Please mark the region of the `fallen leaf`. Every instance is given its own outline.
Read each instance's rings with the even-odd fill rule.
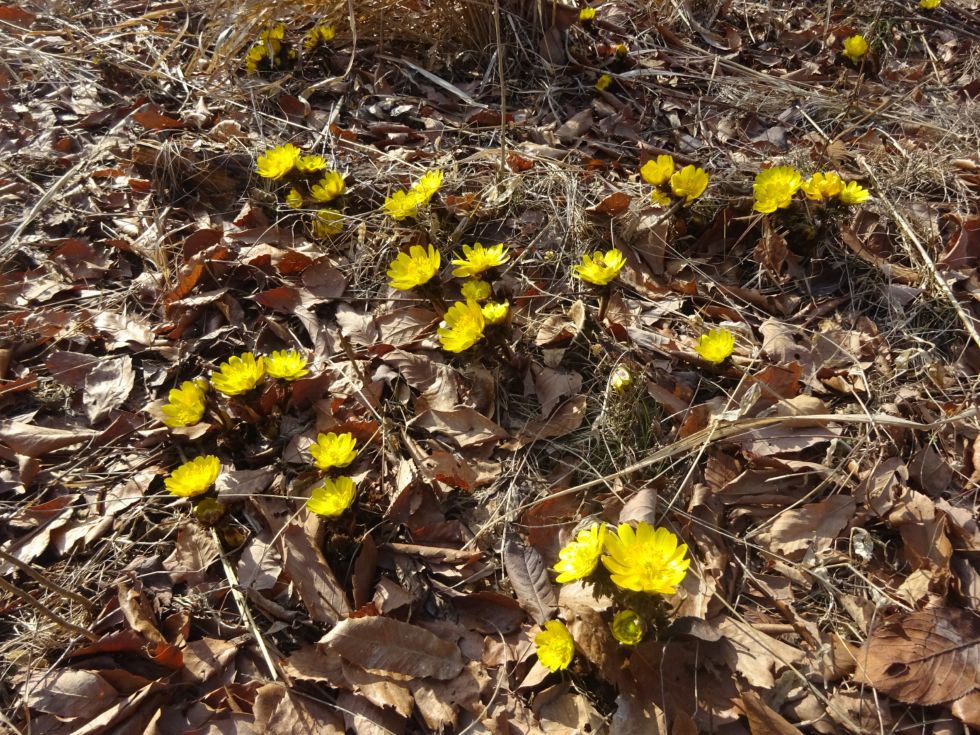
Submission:
[[[462,671],[464,663],[457,645],[415,625],[379,616],[360,618],[350,618],[340,622],[317,643],[321,650],[335,652],[347,660],[367,669],[373,669],[422,678],[451,679]]]
[[[102,360],[86,374],[83,391],[86,415],[91,423],[97,423],[124,402],[133,388],[135,376],[131,357],[124,356]]]
[[[980,617],[969,611],[946,607],[941,607],[903,615],[877,627],[857,654],[857,668],[854,679],[904,703],[929,706],[960,699],[974,692],[980,685]]]
[[[29,457],[42,457],[51,452],[88,441],[99,435],[99,432],[86,430],[65,430],[49,428],[16,421],[12,421],[0,425],[0,440],[4,441],[10,449],[19,454]]]
[[[801,731],[762,701],[761,697],[753,691],[746,691],[741,693],[741,701],[747,717],[752,735],[802,735]]]
[[[552,617],[557,608],[557,601],[553,587],[548,577],[547,567],[539,552],[534,548],[528,546],[513,538],[505,545],[503,558],[508,580],[511,584],[522,607],[528,612],[538,625],[542,625]]]
[[[774,551],[792,558],[799,558],[807,550],[818,553],[829,548],[843,529],[852,521],[856,508],[856,503],[852,497],[844,495],[836,495],[825,501],[808,504],[796,509],[781,512],[773,522],[770,530],[760,535],[760,539],[767,543]]]
[[[92,718],[112,705],[119,696],[117,690],[96,673],[83,670],[68,669],[48,673],[42,679],[28,683],[27,705],[34,709],[64,718]]]
[[[321,549],[310,540],[303,526],[298,522],[289,523],[280,541],[284,565],[312,619],[319,622],[334,623],[350,613],[350,607],[343,589],[332,572]]]

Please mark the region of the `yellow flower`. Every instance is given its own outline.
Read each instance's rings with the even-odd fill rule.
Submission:
[[[625,259],[621,251],[617,249],[612,249],[604,253],[596,252],[591,257],[583,254],[581,264],[575,265],[573,269],[574,275],[580,279],[594,285],[605,286],[616,278],[625,263]]]
[[[734,335],[726,329],[714,329],[705,334],[701,335],[695,349],[701,357],[711,363],[720,364],[732,354],[735,342]]]
[[[327,164],[324,158],[319,155],[304,155],[297,161],[296,168],[302,173],[314,173],[322,170],[326,168]]]
[[[346,467],[357,457],[356,440],[350,432],[339,434],[330,432],[326,434],[319,433],[316,438],[316,442],[311,446],[310,451],[316,465],[321,470]]]
[[[245,61],[246,71],[250,74],[254,74],[258,72],[259,66],[267,57],[269,52],[266,44],[256,44],[251,46],[246,54]]]
[[[219,371],[212,375],[211,384],[219,391],[227,395],[232,396],[243,394],[254,388],[265,375],[265,366],[263,357],[256,359],[251,351],[238,356],[234,356],[219,366]]]
[[[278,378],[290,381],[296,380],[309,374],[306,358],[299,352],[295,350],[284,350],[282,351],[274,351],[265,358],[265,366],[267,374],[274,378]]]
[[[941,5],[941,0],[920,0],[919,4],[919,8],[925,10],[932,10],[937,8]]]
[[[541,664],[553,672],[567,668],[571,662],[574,655],[574,641],[566,626],[560,621],[552,620],[546,622],[544,630],[536,635],[534,639],[537,654]]]
[[[631,373],[625,366],[618,366],[613,371],[610,377],[610,385],[616,392],[622,392],[632,384],[633,380]]]
[[[484,281],[476,279],[472,279],[465,282],[461,289],[461,294],[464,300],[469,301],[471,300],[481,302],[490,298],[491,294],[491,288],[490,284]]]
[[[505,245],[501,243],[495,246],[487,248],[477,242],[472,246],[462,245],[463,256],[452,260],[452,265],[460,266],[452,271],[453,276],[462,278],[469,277],[476,277],[490,269],[505,264],[509,259],[509,255],[505,250]]]
[[[868,199],[870,195],[868,190],[862,187],[854,181],[850,181],[845,184],[839,194],[838,197],[841,202],[848,205],[855,205],[863,203]]]
[[[337,210],[333,209],[319,209],[312,220],[312,227],[315,238],[323,238],[339,234],[344,230],[343,218],[342,214]]]
[[[335,30],[333,26],[329,25],[317,25],[308,31],[304,37],[304,50],[308,53],[315,51],[320,45],[328,43],[334,39],[335,35]]]
[[[418,245],[413,245],[407,254],[403,252],[399,253],[388,269],[387,274],[390,278],[389,285],[398,290],[409,290],[426,283],[437,274],[441,260],[439,252],[431,245],[426,249]]]
[[[486,320],[480,305],[475,301],[460,302],[451,305],[445,315],[444,320],[437,331],[440,342],[445,350],[458,353],[466,350],[482,339],[486,324]]]
[[[844,40],[843,45],[843,55],[853,62],[856,63],[869,52],[869,45],[862,35],[858,34]]]
[[[184,381],[179,388],[171,389],[168,395],[169,401],[160,408],[164,416],[164,424],[171,427],[191,426],[199,422],[205,413],[205,392],[207,388],[207,381],[203,379],[198,379],[193,381]]]
[[[217,524],[221,519],[225,513],[226,509],[224,504],[213,498],[205,498],[193,505],[193,512],[198,521],[205,525],[212,526]]]
[[[599,91],[605,91],[611,84],[613,80],[609,74],[602,74],[598,79],[595,84],[595,88]]]
[[[301,155],[300,149],[290,143],[274,148],[259,156],[257,163],[257,173],[263,178],[275,180],[280,179],[291,171],[296,165]]]
[[[295,188],[291,188],[285,199],[287,205],[294,209],[302,208],[304,201],[302,194]]]
[[[585,7],[580,10],[579,15],[579,21],[583,22],[592,21],[596,16],[596,12],[595,8],[589,7]]]
[[[356,492],[356,486],[350,477],[342,476],[335,479],[326,479],[322,485],[313,489],[310,497],[307,501],[306,506],[309,510],[321,516],[328,517],[335,517],[339,516],[350,507],[353,502]]]
[[[419,201],[421,206],[428,204],[432,197],[437,193],[441,186],[443,179],[443,172],[437,168],[436,170],[427,171],[411,189],[419,195]]]
[[[346,186],[343,175],[336,171],[328,171],[318,183],[311,188],[311,195],[317,202],[328,202],[335,198],[344,194],[346,190]]]
[[[503,323],[508,317],[510,309],[509,302],[505,301],[502,303],[490,302],[482,306],[482,312],[487,326],[494,326]]]
[[[646,631],[646,627],[643,621],[635,611],[628,609],[621,611],[614,616],[611,626],[611,632],[616,640],[625,645],[636,645],[642,641]]]
[[[833,197],[839,195],[843,187],[843,183],[839,175],[835,172],[830,172],[826,173],[815,173],[806,181],[802,183],[801,188],[808,200],[820,200]]]
[[[627,56],[629,51],[628,46],[624,43],[618,43],[613,46],[614,52],[619,56],[623,57]]]
[[[277,41],[281,41],[284,39],[285,31],[284,24],[277,24],[271,28],[261,32],[259,36],[260,41],[273,43]]]
[[[207,491],[219,476],[221,466],[218,458],[212,455],[203,455],[183,464],[173,471],[164,481],[165,487],[171,494],[181,497],[194,497]]]
[[[641,521],[635,530],[627,524],[621,524],[615,533],[607,534],[605,546],[607,554],[602,557],[602,563],[610,572],[612,582],[622,589],[655,594],[673,594],[685,576],[691,560],[683,558],[688,550],[686,545],[678,545],[678,538],[665,528],[655,528]]]
[[[709,176],[706,171],[692,165],[688,165],[672,175],[670,179],[670,185],[674,195],[680,197],[686,197],[686,203],[689,204],[702,195],[708,186]]]
[[[670,205],[672,201],[671,197],[660,189],[655,188],[651,191],[650,198],[652,204],[661,207],[666,207]]]
[[[754,209],[759,212],[770,213],[789,206],[793,197],[802,184],[802,178],[800,172],[790,166],[777,166],[759,172],[755,178],[753,189],[755,198]]]
[[[559,552],[559,559],[554,568],[559,574],[555,580],[559,583],[565,583],[588,577],[595,569],[603,551],[606,534],[606,527],[604,523],[595,523],[587,529],[579,531],[575,539],[562,548]]]
[[[387,197],[384,204],[384,211],[395,220],[400,221],[410,217],[416,217],[421,203],[420,197],[418,193],[414,191],[403,191],[399,190]]]
[[[654,159],[650,159],[640,168],[639,172],[644,181],[656,187],[661,186],[669,181],[675,170],[675,162],[671,155],[663,154]]]

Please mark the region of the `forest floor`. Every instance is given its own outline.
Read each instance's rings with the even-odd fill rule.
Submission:
[[[525,0],[418,0],[315,3],[28,2],[0,6],[0,730],[41,735],[117,733],[754,733],[961,733],[980,728],[980,107],[980,19],[976,0],[853,2],[598,2],[592,20],[577,7]],[[450,262],[475,243],[502,245],[504,262],[482,275],[508,316],[463,351],[444,350],[446,309],[462,292]],[[674,592],[625,590],[606,564],[614,557],[650,576],[657,549],[615,550],[623,525],[663,527],[686,545],[690,567]],[[870,192],[863,203],[795,196],[766,212],[755,177],[775,167],[836,174]],[[310,446],[330,432],[356,439],[356,457],[341,470],[357,487],[352,504],[333,518],[312,512],[305,501],[341,475],[314,467]],[[231,357],[298,350],[307,374],[265,378],[234,396],[217,389]],[[655,199],[640,167],[665,155],[710,177],[701,196]],[[434,247],[442,267],[425,286],[399,291],[388,284],[393,260],[417,246]],[[606,555],[576,581],[556,582],[559,550],[603,528]],[[627,261],[611,284],[598,288],[574,276],[583,256],[616,248]],[[180,498],[164,482],[185,461],[216,456],[217,479]],[[200,378],[211,381],[194,421],[164,424],[173,390]],[[291,143],[318,172],[260,176],[259,159]],[[397,220],[385,202],[437,170],[442,183]],[[539,634],[547,624],[575,640],[571,663],[552,667]],[[718,329],[735,338],[732,355],[710,360],[701,339]],[[625,642],[612,620],[629,608],[641,622],[642,641]],[[865,37],[868,53],[844,55],[846,38]],[[312,185],[333,170],[333,193]]]

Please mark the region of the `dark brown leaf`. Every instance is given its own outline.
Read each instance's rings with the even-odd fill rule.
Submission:
[[[552,617],[557,608],[557,599],[543,559],[537,549],[525,545],[514,538],[504,548],[504,563],[508,578],[522,606],[538,624],[542,625]]]

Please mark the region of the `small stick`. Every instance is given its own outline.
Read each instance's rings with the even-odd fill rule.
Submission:
[[[494,0],[494,22],[496,38],[499,83],[500,89],[500,166],[498,174],[498,181],[505,175],[506,167],[506,114],[507,110],[506,101],[507,91],[505,77],[504,48],[503,49],[500,15],[500,0]]]
[[[99,640],[99,636],[91,631],[80,627],[66,620],[46,607],[27,592],[22,590],[0,577],[0,589],[19,597],[30,606],[59,626],[77,635],[84,637],[90,641],[95,642]]]

